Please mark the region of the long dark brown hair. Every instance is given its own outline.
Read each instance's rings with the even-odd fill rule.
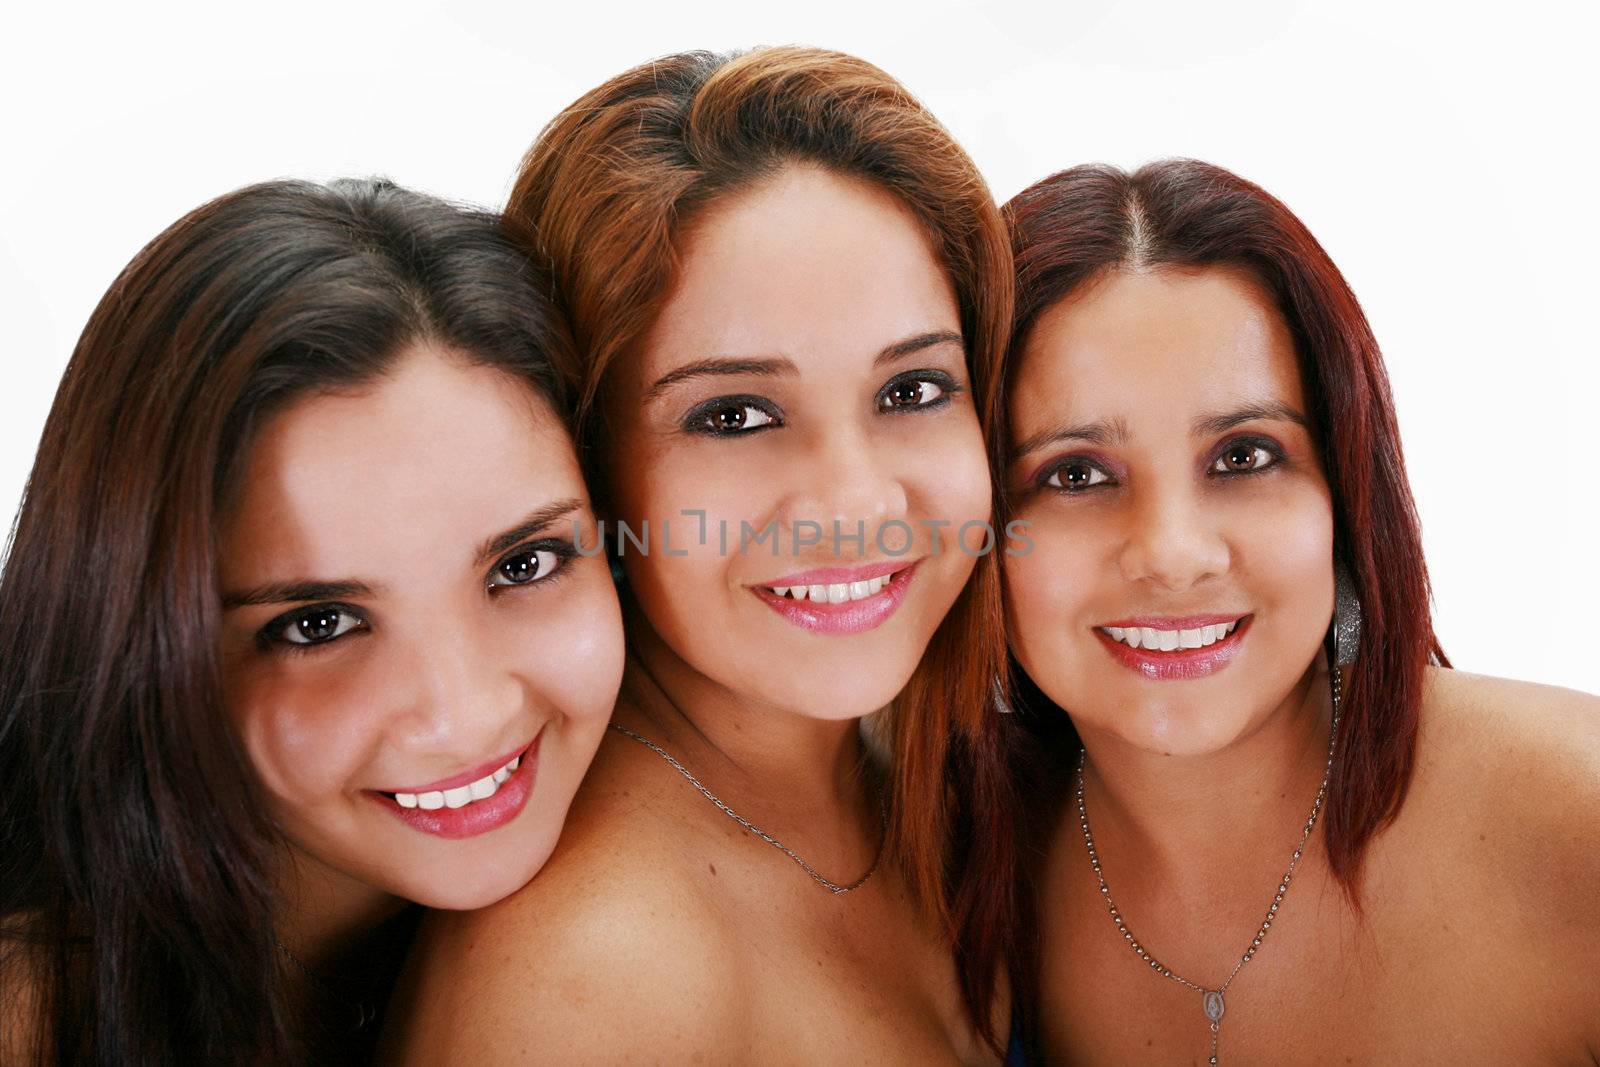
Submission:
[[[999,372],[1012,312],[1012,270],[999,210],[975,165],[947,131],[902,85],[870,62],[835,52],[790,46],[730,54],[692,52],[663,57],[627,71],[580,97],[542,131],[523,162],[506,210],[536,234],[551,263],[584,362],[579,429],[587,462],[594,463],[603,389],[615,365],[644,338],[671,291],[683,228],[699,211],[795,163],[811,163],[891,192],[919,218],[955,289],[975,403],[987,441],[996,446]],[[943,922],[950,923],[993,898],[969,899],[952,872],[970,866],[1006,870],[1011,839],[999,820],[1012,779],[996,747],[992,693],[1004,661],[998,566],[992,552],[983,557],[896,702],[890,723],[894,762],[888,849],[901,865],[918,900]],[[980,1030],[988,1034],[995,976],[963,968],[963,990]],[[603,497],[603,480],[591,465],[591,483]]]
[[[547,298],[547,281],[488,213],[465,209],[376,180],[331,183],[273,182],[236,191],[190,213],[150,243],[123,271],[92,314],[60,383],[10,542],[0,592],[0,963],[0,1000],[37,1008],[30,1019],[4,1020],[30,1034],[40,1061],[159,1064],[300,1059],[305,1035],[286,1005],[282,954],[275,950],[272,857],[281,844],[224,709],[215,649],[221,609],[214,545],[219,515],[253,433],[270,415],[311,392],[357,386],[381,376],[409,344],[423,339],[523,380],[563,411],[572,370],[570,340]]]
[[[1217,166],[1179,158],[1149,164],[1130,174],[1106,165],[1079,166],[1056,174],[1024,190],[1005,206],[1017,273],[1017,300],[1006,382],[1015,382],[1023,349],[1040,315],[1105,273],[1121,269],[1195,269],[1230,265],[1248,272],[1272,295],[1292,334],[1333,505],[1336,556],[1354,580],[1364,614],[1359,656],[1347,671],[1341,731],[1322,822],[1331,870],[1355,906],[1364,849],[1404,801],[1413,768],[1424,671],[1429,662],[1449,666],[1432,630],[1429,587],[1417,515],[1406,477],[1390,387],[1378,345],[1351,288],[1309,230],[1284,204],[1257,186]],[[1038,727],[1075,749],[1078,743],[1067,719],[1017,668],[1020,701]]]

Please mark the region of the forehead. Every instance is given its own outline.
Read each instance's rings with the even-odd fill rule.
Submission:
[[[1224,267],[1191,271],[1116,271],[1047,310],[1037,321],[1024,348],[1012,409],[1015,438],[1027,437],[1045,423],[1120,417],[1132,424],[1187,426],[1193,414],[1228,410],[1243,402],[1279,401],[1304,411],[1302,383],[1293,340],[1286,321],[1262,286],[1246,273]]]
[[[308,396],[270,419],[250,446],[238,488],[222,527],[223,570],[235,570],[238,580],[289,571],[299,576],[393,573],[399,558],[455,563],[487,535],[514,524],[530,509],[557,497],[583,496],[574,452],[563,426],[533,388],[503,373],[421,345],[405,353],[388,375],[354,392]]]
[[[952,283],[935,255],[927,229],[897,197],[873,184],[812,166],[792,165],[752,188],[715,202],[680,235],[681,254],[673,289],[641,354],[641,370],[652,377],[690,360],[729,354],[785,355],[797,360],[843,350],[874,355],[883,344],[933,327],[960,328]]]

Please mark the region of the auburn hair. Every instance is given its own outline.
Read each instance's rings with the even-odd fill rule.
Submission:
[[[1147,164],[1131,174],[1110,166],[1085,165],[1054,174],[1018,194],[1003,209],[1015,257],[1017,296],[1007,382],[1015,381],[1032,331],[1043,313],[1109,272],[1124,270],[1191,270],[1226,266],[1244,270],[1272,296],[1293,337],[1317,445],[1332,495],[1336,558],[1349,570],[1364,615],[1358,658],[1346,671],[1340,735],[1322,820],[1331,870],[1355,905],[1363,852],[1375,833],[1399,811],[1413,771],[1424,671],[1429,662],[1449,666],[1432,629],[1429,588],[1416,509],[1408,486],[1390,387],[1377,342],[1351,288],[1305,225],[1276,197],[1220,167],[1194,160],[1174,159]],[[1018,671],[1018,689],[1039,728],[1077,747],[1069,721]]]
[[[563,111],[543,130],[523,161],[505,212],[539,237],[584,364],[577,391],[579,447],[592,464],[604,426],[599,404],[614,366],[644,340],[671,292],[684,226],[706,208],[795,164],[813,165],[884,188],[914,213],[954,285],[976,407],[989,445],[994,447],[1002,356],[1010,328],[1013,278],[1003,223],[982,175],[946,129],[893,78],[862,59],[819,49],[784,47],[735,54],[683,53],[647,62],[600,85]],[[921,904],[947,923],[969,906],[951,873],[968,865],[1005,870],[1009,838],[995,822],[1011,780],[995,749],[992,692],[1005,663],[998,571],[994,552],[978,559],[974,575],[937,631],[889,718],[894,770],[888,844]],[[993,975],[965,976],[967,1002],[985,1035],[994,993]],[[591,483],[604,498],[604,478],[591,466]]]

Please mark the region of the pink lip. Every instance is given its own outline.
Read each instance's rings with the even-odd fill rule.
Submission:
[[[501,757],[469,770],[425,785],[388,788],[381,791],[391,793],[418,793],[447,790],[469,784],[490,774],[504,766],[520,753],[527,751],[534,741],[530,741],[507,753]]]
[[[370,790],[368,795],[413,829],[448,839],[458,839],[474,837],[498,828],[512,821],[523,809],[532,793],[537,767],[542,730],[522,755],[519,766],[491,797],[454,809],[444,807],[432,810],[401,807],[392,796]],[[498,769],[517,755],[514,751],[498,763],[489,764],[479,778]],[[443,781],[453,783],[445,788],[456,788],[477,779],[457,776]],[[419,792],[443,791],[436,785]],[[410,788],[398,792],[414,792]]]
[[[1222,670],[1236,658],[1253,619],[1247,614],[1235,630],[1222,640],[1203,648],[1167,651],[1136,649],[1115,640],[1098,628],[1093,631],[1104,647],[1118,662],[1150,680],[1192,680],[1207,677]],[[1154,629],[1189,629],[1231,622],[1241,617],[1236,615],[1209,615],[1184,617],[1162,617],[1144,616],[1105,625],[1126,628],[1148,626]]]
[[[765,587],[791,587],[800,585],[852,583],[892,574],[911,568],[915,563],[900,560],[896,560],[853,568],[819,568],[789,575],[766,582]]]
[[[887,574],[894,575],[879,593],[869,597],[840,604],[824,604],[781,597],[764,586],[753,587],[752,592],[788,622],[810,632],[828,635],[858,634],[875,629],[889,619],[903,602],[920,561],[907,565],[881,565],[854,570],[820,569],[793,576],[793,581],[778,580],[775,585],[833,584],[846,581],[861,581]],[[807,580],[816,576],[858,575],[854,577],[823,577]]]
[[[1144,627],[1160,630],[1196,629],[1209,625],[1227,624],[1247,617],[1247,613],[1240,612],[1232,614],[1215,614],[1184,616],[1137,616],[1099,624],[1103,627],[1131,628]]]

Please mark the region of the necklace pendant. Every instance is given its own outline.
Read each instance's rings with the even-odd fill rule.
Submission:
[[[1206,1016],[1213,1024],[1219,1023],[1225,1012],[1224,994],[1220,991],[1204,991],[1203,996],[1203,1009]]]

